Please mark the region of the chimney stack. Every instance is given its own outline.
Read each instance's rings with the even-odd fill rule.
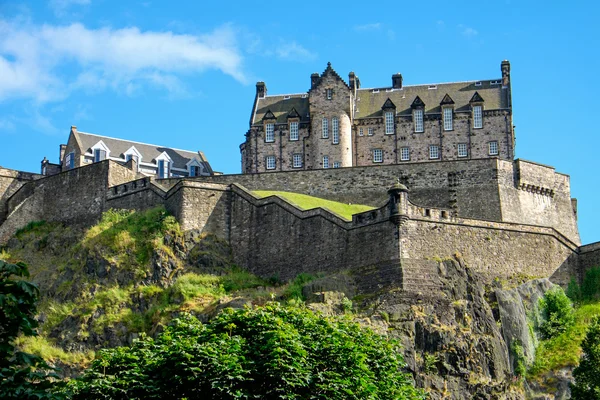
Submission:
[[[256,83],[256,94],[257,98],[262,98],[266,97],[267,93],[267,88],[265,82],[260,81]]]
[[[392,75],[392,88],[395,89],[401,89],[402,87],[402,80],[403,82],[402,74],[398,73]]]
[[[315,86],[320,77],[321,76],[317,73],[313,73],[312,75],[311,73],[311,88],[312,90]]]
[[[510,62],[507,60],[503,60],[501,64],[502,80],[502,85],[507,88],[510,84]]]
[[[350,72],[349,75],[349,84],[350,88],[354,91],[359,89],[360,87],[360,81],[358,77],[356,76],[354,72]]]

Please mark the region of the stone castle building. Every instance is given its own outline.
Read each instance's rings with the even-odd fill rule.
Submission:
[[[342,167],[464,160],[496,157],[507,160],[514,159],[514,134],[512,118],[510,63],[506,60],[501,63],[499,79],[420,85],[404,85],[401,73],[392,75],[392,86],[379,88],[361,88],[360,79],[350,71],[347,84],[329,64],[322,74],[312,73],[309,92],[300,94],[268,95],[265,82],[256,83],[256,94],[245,142],[240,146],[242,159],[242,173],[249,173],[336,168]]]
[[[396,287],[408,292],[435,292],[438,260],[456,257],[489,279],[522,275],[550,278],[565,285],[572,276],[581,279],[585,270],[600,263],[600,243],[581,246],[577,223],[577,201],[571,197],[570,178],[552,167],[514,158],[509,62],[501,62],[502,78],[494,80],[403,87],[400,74],[393,75],[392,88],[361,89],[359,79],[351,72],[347,85],[329,65],[322,75],[313,74],[308,94],[267,96],[265,83],[258,83],[249,131],[242,147],[242,174],[214,174],[203,155],[86,134],[72,128],[67,145],[61,146],[60,164],[41,163],[44,174],[34,174],[0,168],[0,246],[27,223],[43,219],[85,228],[97,222],[108,209],[142,210],[162,206],[178,219],[186,236],[195,240],[210,234],[229,242],[235,263],[261,276],[291,279],[301,273],[336,273],[343,271],[366,276],[370,286],[358,290],[370,293],[384,287]],[[296,192],[335,201],[368,205],[373,208],[347,219],[322,208],[303,210],[279,196],[257,197],[256,190]],[[190,168],[199,163],[204,169]]]

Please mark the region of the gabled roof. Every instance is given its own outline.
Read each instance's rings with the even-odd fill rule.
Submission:
[[[385,88],[375,89],[358,89],[357,93],[355,119],[382,116],[382,107],[388,98],[396,105],[396,113],[402,115],[412,115],[412,106],[416,106],[415,101],[418,97],[425,106],[425,113],[441,113],[441,103],[447,95],[454,101],[455,112],[470,111],[472,99],[477,92],[478,97],[485,100],[485,108],[489,110],[510,108],[503,91],[500,79],[494,80],[447,83],[428,85],[404,86],[400,89]]]
[[[325,76],[330,75],[334,77],[341,82],[349,89],[351,88],[349,86],[340,76],[331,66],[331,62],[328,62],[326,68],[312,88],[309,90],[311,91],[317,88],[320,84]]]
[[[263,118],[263,120],[272,120],[276,119],[275,115],[268,109]]]
[[[411,108],[415,108],[424,107],[425,105],[425,104],[419,96],[417,95],[411,104]]]
[[[381,110],[390,109],[394,109],[396,108],[395,104],[391,101],[389,97],[387,99],[381,108],[383,109]]]
[[[475,92],[473,96],[470,101],[470,103],[483,102],[484,102],[484,99],[480,96],[478,92]]]
[[[298,112],[297,112],[295,108],[291,108],[293,109],[288,113],[287,117],[288,119],[293,118],[300,118],[300,116]]]
[[[440,103],[440,105],[444,105],[455,104],[455,103],[452,98],[451,98],[449,94],[446,93],[446,94]]]
[[[124,154],[133,146],[141,154],[143,163],[153,163],[155,159],[165,152],[173,161],[173,167],[178,168],[186,169],[187,162],[195,158],[205,166],[208,171],[212,174],[212,170],[207,160],[202,152],[196,152],[137,142],[82,132],[72,129],[71,133],[74,135],[81,147],[82,153],[89,153],[94,145],[101,141],[110,149],[110,157],[124,158]]]

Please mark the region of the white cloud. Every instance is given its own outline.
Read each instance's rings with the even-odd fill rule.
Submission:
[[[316,58],[316,54],[311,52],[296,42],[294,41],[292,42],[283,42],[276,48],[275,53],[278,58],[285,60],[294,60],[299,61],[312,60]]]
[[[379,23],[371,23],[367,24],[359,25],[354,26],[354,30],[359,31],[370,31],[377,30],[381,29],[382,25],[382,24],[378,22]]]
[[[16,127],[14,122],[12,120],[5,118],[4,119],[0,119],[0,131],[12,132],[14,131]]]
[[[91,4],[91,0],[50,0],[49,5],[57,16],[64,16],[67,11],[73,6],[83,6]]]
[[[458,27],[461,31],[461,34],[467,37],[473,37],[478,35],[478,31],[471,27],[466,26],[461,24],[459,24]]]
[[[149,85],[162,88],[169,92],[184,93],[184,87],[177,75],[200,73],[209,69],[216,69],[245,83],[245,77],[242,71],[242,58],[237,48],[237,37],[231,26],[225,25],[205,35],[186,35],[167,32],[142,31],[135,27],[120,29],[105,28],[89,29],[78,23],[65,26],[24,24],[0,19],[0,100],[18,97],[31,98],[39,102],[59,100],[67,96],[70,91],[82,89],[96,91],[110,89],[132,94]],[[298,47],[289,52],[290,57],[304,48]]]

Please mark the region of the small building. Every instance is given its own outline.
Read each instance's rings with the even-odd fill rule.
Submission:
[[[123,164],[133,161],[138,172],[146,176],[152,176],[159,179],[185,177],[210,176],[214,174],[209,162],[201,151],[196,152],[131,141],[78,131],[76,126],[72,126],[67,143],[60,145],[59,164],[52,164],[46,158],[42,161],[41,170],[42,175],[51,175],[93,163],[109,159]]]
[[[265,82],[258,82],[249,127],[244,142],[240,146],[243,173],[254,173],[361,166],[494,158],[509,160],[514,158],[514,134],[512,118],[510,63],[504,59],[499,67],[501,75],[496,79],[417,85],[405,85],[401,73],[391,75],[391,87],[361,88],[360,81],[353,71],[349,73],[346,83],[329,64],[322,74],[313,73],[310,78],[310,88],[307,93],[268,95]]]

